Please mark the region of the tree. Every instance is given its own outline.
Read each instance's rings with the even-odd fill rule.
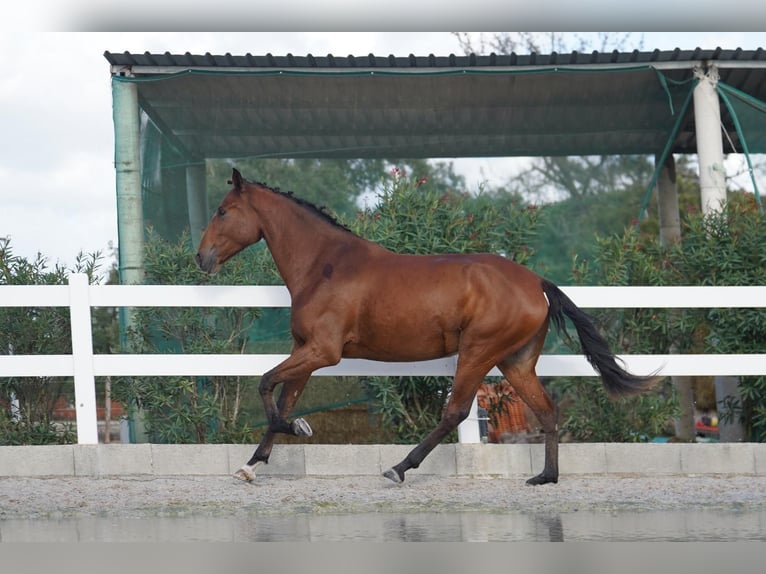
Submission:
[[[433,186],[445,190],[465,186],[463,177],[455,173],[452,163],[438,162],[433,163],[423,159],[397,160],[387,159],[300,159],[251,158],[234,161],[208,161],[208,188],[211,192],[211,204],[217,204],[228,189],[220,184],[230,177],[233,163],[249,179],[256,180],[285,191],[293,191],[302,198],[327,209],[340,218],[351,218],[362,205],[365,195],[374,195],[386,181],[391,168],[395,165],[418,178],[427,178]]]
[[[501,201],[497,196],[481,194],[477,197],[455,190],[446,191],[433,186],[427,179],[414,177],[397,167],[392,170],[390,181],[380,193],[375,207],[360,212],[351,226],[357,233],[396,252],[418,254],[461,252],[490,252],[502,254],[524,264],[531,255],[530,242],[535,232],[540,211],[504,194]],[[364,381],[385,426],[393,431],[398,442],[408,443],[417,442],[438,423],[452,384],[452,378],[403,376],[399,377],[374,377]]]
[[[502,186],[513,194],[546,206],[546,226],[541,225],[533,262],[538,272],[555,281],[563,283],[570,281],[571,262],[574,257],[589,259],[596,253],[593,235],[597,231],[603,234],[617,233],[638,215],[640,205],[654,168],[652,157],[639,155],[623,156],[605,154],[590,156],[536,157],[530,159],[529,167],[518,173]],[[550,32],[502,32],[490,34],[454,33],[465,53],[493,51],[504,55],[520,51],[534,53],[619,49],[643,45],[643,38],[632,33],[589,33],[585,34]]]
[[[509,185],[530,199],[538,202],[572,198],[581,198],[631,186],[637,182],[647,181],[652,171],[650,159],[642,156],[621,156],[599,155],[595,156],[564,156],[535,158],[528,169],[521,172]],[[633,33],[602,32],[585,34],[553,32],[502,32],[490,34],[454,33],[465,54],[484,52],[488,49],[501,54],[508,54],[520,50],[532,53],[564,52],[594,50],[623,50],[628,45],[640,48],[643,44],[643,37],[636,38]]]
[[[598,244],[594,236],[608,237],[622,234],[626,226],[636,224],[640,210],[647,193],[645,182],[631,180],[623,183],[610,190],[596,194],[567,199],[544,205],[545,225],[540,226],[534,245],[533,265],[538,272],[563,285],[572,281],[572,262],[593,261],[598,255]],[[681,211],[700,208],[698,175],[688,157],[681,155],[676,163],[676,183]],[[659,236],[659,223],[655,202],[650,200],[646,215],[641,221],[641,231],[650,236]]]
[[[618,234],[598,238],[598,256],[575,267],[575,277],[583,284],[636,285],[762,285],[766,280],[763,248],[766,226],[764,214],[758,210],[752,195],[730,192],[730,199],[721,211],[705,215],[691,202],[683,210],[683,241],[670,246],[661,246],[656,234],[633,226]],[[743,353],[759,351],[766,336],[766,313],[759,309],[612,309],[593,313],[621,353],[664,353],[673,344],[677,353]],[[766,377],[743,377],[741,383],[741,399],[730,398],[718,404],[719,418],[738,418],[744,424],[750,441],[765,441],[766,435]],[[593,423],[586,420],[615,420],[612,404],[593,394],[582,393],[571,381],[555,382],[574,404],[568,412],[577,418],[567,422],[567,428],[592,429]],[[659,396],[662,401],[643,405],[651,408],[639,419],[656,420],[653,413],[669,413],[672,390],[664,385]]]
[[[569,32],[508,32],[492,33],[488,36],[484,33],[453,32],[465,54],[476,53],[484,53],[488,50],[503,54],[508,54],[520,50],[531,52],[565,52],[574,50],[583,51],[590,49],[596,49],[602,51],[609,49],[623,49],[629,41],[635,41],[633,33],[615,32],[599,32],[595,36]],[[639,48],[643,45],[643,35],[638,41]]]
[[[697,209],[689,213],[684,222],[684,238],[672,255],[671,261],[686,284],[705,285],[763,285],[766,281],[766,256],[762,247],[766,241],[766,217],[759,209],[752,194],[729,192],[729,198],[724,209],[704,215]],[[761,309],[736,309],[711,309],[698,313],[699,329],[703,352],[718,353],[754,353],[763,351],[762,341],[766,340],[766,313]],[[766,442],[766,376],[741,378],[739,384],[740,397],[718,397],[717,408],[720,420],[727,422],[738,422],[743,425],[747,440]]]

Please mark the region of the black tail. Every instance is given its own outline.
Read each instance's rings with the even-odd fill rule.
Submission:
[[[583,311],[553,283],[543,279],[542,288],[549,301],[549,316],[558,330],[568,337],[565,322],[564,315],[570,319],[575,327],[581,344],[583,353],[594,368],[600,375],[608,393],[613,396],[639,393],[647,391],[663,377],[651,376],[644,377],[631,374],[618,365],[616,357],[610,350],[607,342],[597,329],[589,315]]]

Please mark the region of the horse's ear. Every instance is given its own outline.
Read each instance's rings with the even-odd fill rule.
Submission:
[[[236,190],[241,190],[243,187],[243,182],[244,180],[241,175],[239,171],[235,168],[233,168],[232,180],[231,182]]]

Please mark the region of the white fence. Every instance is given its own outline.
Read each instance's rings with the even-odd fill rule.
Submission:
[[[91,327],[91,308],[100,307],[290,307],[290,298],[286,288],[277,286],[147,286],[89,285],[86,274],[71,274],[69,286],[0,286],[0,307],[68,307],[71,311],[72,355],[0,355],[0,377],[43,376],[74,376],[78,444],[98,443],[96,407],[95,376],[237,375],[242,376],[259,376],[282,361],[287,355],[269,354],[190,355],[186,354],[94,354]],[[561,287],[582,308],[766,308],[766,286],[752,287]],[[741,376],[766,374],[766,354],[722,355],[620,355],[628,369],[638,374],[658,371],[664,375],[708,375]],[[344,359],[338,365],[318,370],[316,375],[454,375],[456,357],[444,359],[410,363],[385,363],[355,359]],[[561,355],[543,355],[539,360],[537,369],[539,376],[594,376],[595,372],[583,356]],[[474,413],[459,429],[461,442],[479,442],[474,403]]]

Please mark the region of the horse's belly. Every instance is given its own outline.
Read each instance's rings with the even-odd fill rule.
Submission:
[[[395,362],[404,362],[434,359],[455,354],[458,348],[459,332],[450,330],[432,329],[411,329],[401,327],[394,329],[385,329],[373,330],[363,333],[344,347],[343,356],[351,358],[364,358],[372,360]]]
[[[343,357],[348,358],[356,358],[387,362],[406,362],[436,359],[456,354],[456,350],[450,352],[434,347],[429,349],[423,348],[416,349],[408,348],[407,349],[390,347],[386,348],[369,348],[357,345],[350,344],[345,347],[343,353]]]

